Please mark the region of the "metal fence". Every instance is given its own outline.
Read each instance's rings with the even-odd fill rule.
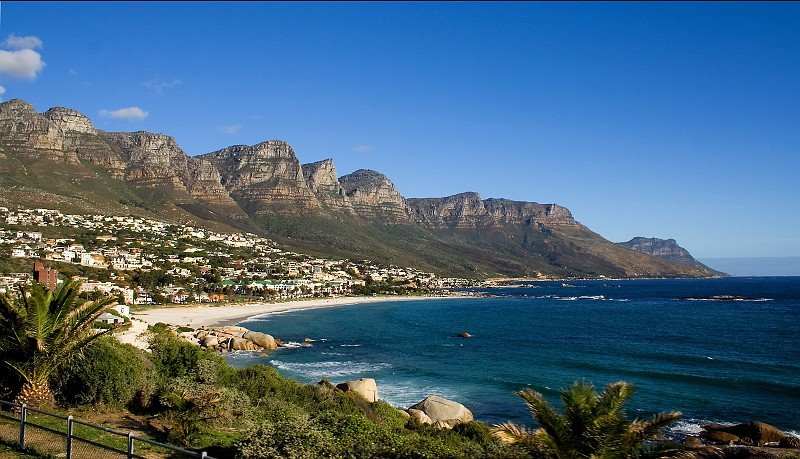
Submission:
[[[65,416],[6,401],[0,399],[0,439],[10,443],[17,443],[23,448],[30,448],[42,454],[73,459],[122,459],[189,458],[216,459],[203,452],[195,452],[136,436],[131,432],[123,432],[75,419],[71,416]],[[148,451],[141,451],[143,444]]]

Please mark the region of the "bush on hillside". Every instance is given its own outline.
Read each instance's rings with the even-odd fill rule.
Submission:
[[[309,422],[278,422],[274,423],[263,423],[251,431],[236,445],[237,457],[244,459],[281,458],[302,459],[333,458],[340,457],[334,447],[334,440],[329,432],[324,431],[314,424]]]
[[[64,405],[103,404],[113,405],[121,407],[133,404],[139,407],[147,407],[156,389],[157,376],[155,367],[142,351],[128,344],[123,344],[110,337],[103,337],[95,341],[83,351],[83,355],[53,378],[53,384],[59,403]]]

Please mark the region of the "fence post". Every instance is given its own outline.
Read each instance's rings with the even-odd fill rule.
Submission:
[[[24,402],[21,406],[20,430],[19,435],[19,440],[20,448],[25,449],[25,426],[27,415],[27,406]]]
[[[127,459],[133,459],[134,449],[134,437],[132,432],[129,432],[128,435]]]
[[[67,419],[66,448],[66,459],[72,459],[72,448],[73,440],[72,442],[73,430],[73,418],[70,414]]]

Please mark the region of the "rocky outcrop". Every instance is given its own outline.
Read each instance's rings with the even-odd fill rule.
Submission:
[[[191,196],[209,203],[230,206],[236,206],[236,204],[222,184],[220,175],[218,171],[211,162],[205,159],[196,157],[189,157],[187,161],[188,176],[188,180],[186,184],[186,189]]]
[[[332,158],[302,165],[302,172],[307,185],[321,203],[331,209],[348,213],[353,213],[353,208],[338,180]]]
[[[306,184],[300,164],[292,148],[284,141],[273,140],[250,146],[240,145],[227,148],[200,156],[214,164],[221,176],[221,182],[230,193],[246,202],[248,209],[256,213],[283,212],[295,212],[299,209],[317,209],[322,205]]]
[[[375,171],[362,169],[339,178],[340,183],[356,214],[366,219],[393,222],[402,222],[410,220],[407,209],[405,200],[399,193],[392,182],[384,175]]]
[[[576,227],[580,226],[573,218],[568,209],[554,204],[540,204],[533,202],[514,201],[503,199],[493,199],[481,200],[479,193],[467,192],[443,198],[420,198],[407,200],[411,214],[416,222],[430,228],[439,229],[445,228],[464,229],[490,227],[504,224],[521,225],[540,225],[550,227]]]
[[[710,268],[696,260],[687,250],[677,244],[676,239],[665,239],[653,238],[635,237],[626,242],[617,243],[626,248],[653,256],[672,262],[716,272]]]
[[[732,444],[762,446],[768,443],[778,443],[788,436],[788,435],[776,427],[765,423],[759,421],[728,426],[711,424],[703,426],[703,430],[700,434],[700,437],[714,443],[723,444]]]
[[[70,131],[94,135],[98,133],[92,122],[88,117],[73,109],[61,107],[53,107],[46,111],[43,115],[53,123],[60,129],[65,132]]]
[[[33,106],[24,101],[17,99],[13,99],[0,104],[0,134],[3,143],[2,147],[13,151],[26,157],[35,158],[43,158],[73,164],[80,164],[77,155],[73,152],[64,151],[64,138],[63,131],[56,124],[46,117],[37,113]]]
[[[376,381],[371,378],[362,378],[358,380],[349,381],[339,384],[336,387],[341,390],[347,392],[355,392],[371,403],[378,402],[378,391]]]
[[[418,410],[424,413],[430,420],[434,424],[438,424],[443,427],[451,428],[458,424],[473,421],[473,413],[463,405],[436,395],[427,397],[420,402],[410,407],[408,411],[412,417],[416,417],[414,410]]]
[[[496,222],[487,211],[478,193],[467,192],[443,198],[420,198],[407,200],[412,217],[416,222],[425,226],[438,229],[445,228],[470,228],[490,226]]]
[[[491,198],[484,201],[487,213],[492,216],[495,220],[505,224],[527,225],[536,224],[543,226],[552,228],[565,227],[580,227],[581,225],[575,221],[571,213],[567,208],[554,204],[541,204],[533,202],[517,201],[502,199],[495,199]]]
[[[186,192],[186,185],[189,181],[188,160],[188,155],[180,148],[172,137],[162,134],[155,134],[143,131],[127,132],[107,133],[106,137],[112,142],[119,146],[126,162],[125,178],[139,186],[147,188],[169,187]]]
[[[281,343],[272,336],[264,333],[251,331],[243,327],[235,326],[223,326],[219,327],[201,327],[191,334],[193,341],[203,347],[221,352],[232,351],[254,351],[273,350],[281,346]]]

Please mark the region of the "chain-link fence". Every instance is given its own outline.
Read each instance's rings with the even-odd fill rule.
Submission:
[[[42,454],[70,459],[119,459],[190,458],[215,459],[204,452],[198,453],[133,435],[75,419],[70,416],[65,416],[36,409],[6,401],[0,400],[0,439],[9,443],[16,443],[25,448],[30,448]]]

